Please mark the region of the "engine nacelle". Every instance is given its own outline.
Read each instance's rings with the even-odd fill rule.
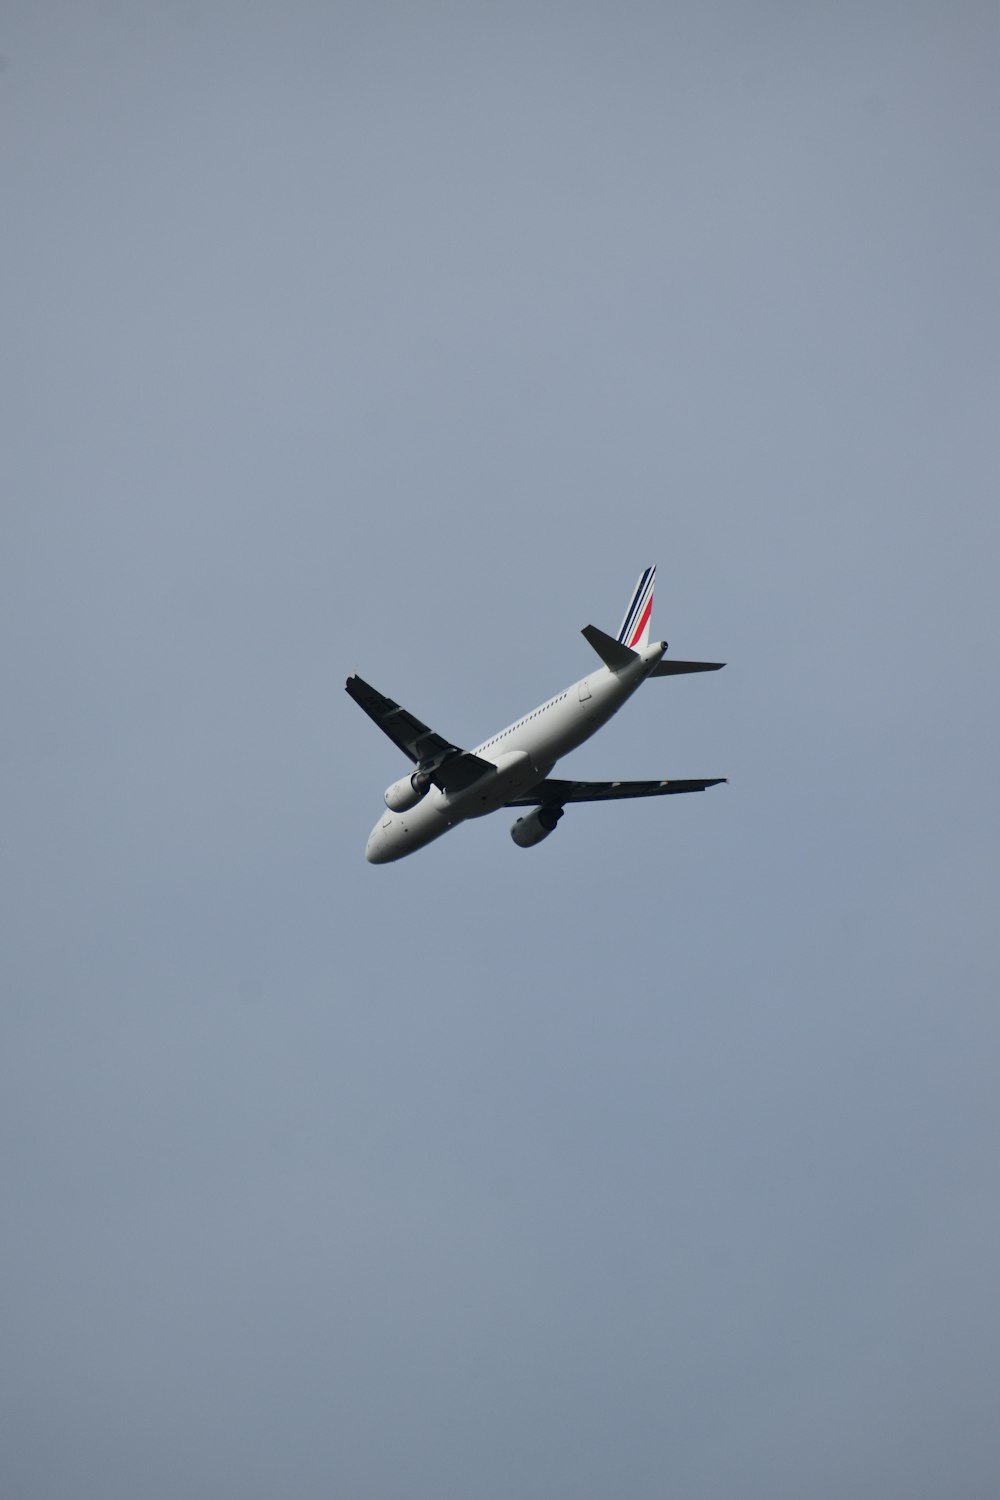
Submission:
[[[419,771],[400,779],[391,785],[384,793],[385,804],[391,811],[399,813],[406,812],[415,806],[425,795],[430,785],[430,778],[424,773]]]
[[[510,829],[511,836],[516,845],[523,848],[531,847],[539,843],[553,832],[564,811],[562,807],[542,807],[535,808],[529,815],[517,819]]]

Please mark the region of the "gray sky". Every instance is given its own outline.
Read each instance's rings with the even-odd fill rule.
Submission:
[[[1000,1493],[996,851],[998,31],[994,4],[104,4],[7,2],[0,10],[3,500],[0,1157],[3,1185],[0,1488],[10,1497],[594,1497],[982,1497]],[[539,850],[516,850],[500,814],[387,869],[364,864],[363,844],[401,759],[341,691],[353,667],[458,743],[473,743],[588,670],[584,623],[615,629],[637,572],[659,563],[654,627],[679,655],[728,661],[721,675],[653,684],[566,767],[578,776],[732,775],[732,786],[674,803],[574,809]]]

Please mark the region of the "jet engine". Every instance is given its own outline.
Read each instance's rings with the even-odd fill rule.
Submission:
[[[527,848],[536,845],[550,835],[565,812],[562,807],[542,807],[535,808],[529,815],[517,819],[510,829],[512,839],[518,847]]]
[[[430,778],[426,773],[417,771],[393,783],[384,793],[384,801],[391,811],[399,813],[406,812],[415,806],[425,795],[430,785]]]

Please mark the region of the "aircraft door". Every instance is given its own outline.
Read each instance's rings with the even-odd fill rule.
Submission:
[[[584,680],[578,684],[578,695],[580,703],[588,701],[591,697],[591,694],[588,680]]]

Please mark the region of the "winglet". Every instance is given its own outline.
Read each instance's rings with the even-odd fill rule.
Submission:
[[[637,653],[625,645],[611,637],[594,625],[588,625],[582,629],[583,636],[612,671],[617,671],[637,659]]]

